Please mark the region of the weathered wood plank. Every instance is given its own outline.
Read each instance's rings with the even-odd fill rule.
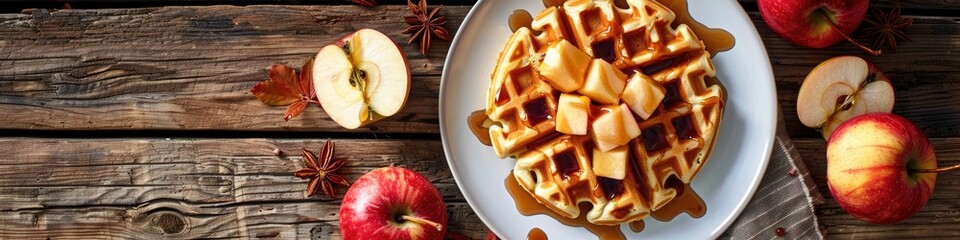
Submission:
[[[203,239],[220,238],[225,239],[248,238],[305,239],[341,239],[338,223],[339,204],[319,203],[311,201],[285,202],[268,202],[249,205],[227,206],[210,209],[210,207],[196,207],[186,203],[169,201],[148,203],[140,206],[122,207],[69,207],[39,210],[33,209],[10,211],[0,211],[0,235],[12,239],[97,239],[101,238],[144,239],[174,238],[179,239]],[[481,239],[487,230],[466,202],[447,202],[449,230],[458,232],[475,239]]]
[[[218,1],[204,0],[200,1],[194,0],[175,0],[173,1],[163,1],[167,5],[179,5],[206,4],[220,2],[227,4],[349,4],[348,0],[290,0],[286,1],[282,0],[224,0]],[[876,0],[871,2],[872,6],[883,7],[890,7],[900,4],[903,8],[912,9],[956,9],[960,8],[960,1],[954,0]],[[476,0],[431,0],[428,4],[435,5],[472,5],[476,3]],[[85,8],[98,7],[104,4],[104,1],[90,0],[72,0],[71,2],[75,8]],[[156,0],[112,0],[108,3],[117,4],[125,3],[130,4],[156,4]],[[58,3],[63,2],[58,0],[13,0],[14,3],[22,2],[41,3]],[[381,5],[386,5],[405,4],[406,2],[402,0],[376,0]],[[755,5],[757,0],[737,0],[746,5]]]
[[[812,174],[817,185],[827,200],[824,205],[815,207],[820,224],[824,225],[831,239],[872,239],[883,238],[887,239],[906,238],[956,238],[960,236],[960,190],[957,186],[960,181],[960,174],[954,173],[947,173],[939,174],[934,192],[926,206],[915,215],[898,224],[892,225],[878,225],[870,224],[860,221],[843,211],[832,197],[826,183],[826,144],[824,140],[815,138],[792,139]],[[941,167],[960,164],[960,150],[955,146],[960,146],[960,138],[931,138]]]
[[[312,107],[288,123],[280,119],[285,108],[266,106],[255,100],[248,90],[257,82],[267,78],[267,67],[274,62],[287,62],[297,67],[323,46],[356,29],[374,26],[399,41],[405,40],[402,8],[398,6],[364,10],[356,6],[298,7],[264,6],[236,7],[219,6],[215,7],[170,7],[141,9],[39,11],[31,15],[15,14],[0,15],[0,112],[21,114],[0,116],[4,128],[32,129],[211,129],[307,131],[346,131],[331,121],[321,109]],[[448,43],[435,40],[429,59],[419,54],[414,47],[402,44],[410,59],[410,65],[416,75],[406,108],[396,116],[357,131],[438,133],[437,113],[438,75]],[[450,28],[455,29],[469,8],[465,7],[449,7],[445,10],[450,16]]]
[[[105,235],[123,238],[154,238],[159,237],[204,238],[275,236],[286,238],[338,237],[336,223],[340,200],[347,188],[337,187],[337,199],[304,197],[306,181],[293,177],[291,173],[304,166],[298,153],[301,147],[316,150],[322,145],[322,140],[213,139],[201,140],[179,139],[52,139],[8,138],[0,140],[0,166],[0,234],[12,238],[37,237],[37,230],[44,230],[45,236],[86,238]],[[391,165],[408,167],[422,173],[438,188],[450,208],[450,228],[478,238],[485,234],[485,228],[466,203],[456,185],[444,158],[440,142],[435,140],[412,141],[368,140],[336,140],[338,157],[351,158],[341,172],[351,182],[372,169]],[[290,156],[273,156],[273,149],[281,149]]]
[[[294,65],[300,64],[321,46],[354,29],[366,26],[378,26],[396,40],[405,37],[398,32],[405,24],[390,20],[400,18],[402,8],[396,6],[367,11],[354,6],[320,7],[292,6],[261,6],[239,7],[216,6],[212,7],[168,7],[164,8],[62,11],[51,13],[39,11],[31,15],[0,14],[0,112],[11,113],[0,117],[5,128],[22,129],[180,129],[318,131],[347,131],[334,124],[321,109],[312,108],[290,122],[278,121],[284,108],[265,106],[254,100],[247,89],[266,76],[266,66],[273,62],[287,61]],[[960,129],[953,113],[960,113],[960,105],[942,103],[958,101],[960,70],[960,50],[960,34],[960,24],[950,18],[919,18],[909,32],[915,41],[902,44],[900,51],[879,57],[870,57],[894,79],[898,95],[896,112],[918,121],[929,136],[937,137],[960,137]],[[864,55],[846,42],[827,49],[801,49],[775,36],[755,13],[751,16],[764,39],[775,70],[780,100],[791,136],[812,137],[818,133],[801,125],[795,115],[796,93],[805,75],[822,60],[835,55]],[[356,131],[437,133],[437,97],[440,79],[434,77],[416,77],[408,106],[397,116]],[[412,56],[411,65],[418,75],[437,75],[442,67],[441,57],[422,58],[410,45],[404,49]],[[446,7],[453,30],[469,7]],[[446,47],[439,41],[430,56],[442,56]]]
[[[65,235],[88,237],[92,234],[107,234],[113,236],[149,236],[206,237],[265,236],[301,237],[329,235],[336,238],[336,207],[339,201],[309,199],[302,196],[304,181],[290,177],[290,172],[302,166],[298,156],[274,157],[271,152],[275,146],[290,152],[300,147],[318,148],[319,140],[271,140],[253,139],[231,140],[83,140],[3,139],[0,155],[6,156],[0,177],[0,234],[23,237],[39,229],[53,237]],[[447,200],[452,216],[451,228],[479,238],[485,228],[464,203],[446,167],[436,167],[445,164],[436,141],[373,141],[337,140],[339,154],[353,158],[345,170],[350,180],[373,168],[400,163],[423,173],[435,183]],[[927,231],[927,229],[956,229],[960,224],[956,217],[960,193],[953,185],[960,181],[957,174],[941,174],[934,194],[927,206],[915,216],[898,225],[872,225],[861,222],[846,214],[832,200],[817,208],[818,217],[832,237],[847,238],[888,236],[945,237],[959,235],[956,231]],[[825,143],[816,137],[795,140],[818,185],[825,186]],[[960,143],[960,138],[933,138],[941,165],[960,164],[960,150],[951,148]],[[821,188],[823,194],[831,199],[828,188]]]

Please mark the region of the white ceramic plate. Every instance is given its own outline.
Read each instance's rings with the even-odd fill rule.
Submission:
[[[632,233],[624,223],[622,230],[630,238],[704,239],[717,237],[735,220],[755,191],[766,168],[774,140],[776,115],[776,93],[770,64],[762,42],[752,22],[735,0],[689,0],[690,12],[694,18],[710,27],[725,29],[735,35],[736,43],[734,49],[718,54],[714,59],[719,78],[727,89],[728,98],[717,142],[708,162],[691,185],[707,204],[706,215],[696,220],[683,213],[670,222],[660,222],[648,217],[645,229],[640,233]],[[525,239],[529,230],[536,227],[542,228],[550,239],[596,239],[595,235],[585,229],[566,226],[546,215],[523,216],[516,210],[514,202],[504,187],[504,180],[513,168],[515,159],[497,159],[492,148],[479,143],[467,126],[466,119],[472,111],[483,109],[486,92],[496,57],[511,33],[506,21],[510,13],[517,9],[526,9],[535,15],[544,8],[539,0],[520,1],[480,0],[469,13],[454,40],[446,60],[440,87],[440,125],[445,154],[454,177],[469,204],[487,226],[503,239]]]

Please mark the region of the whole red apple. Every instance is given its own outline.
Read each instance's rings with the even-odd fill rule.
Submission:
[[[854,31],[864,19],[870,0],[758,0],[757,4],[762,17],[771,30],[783,38],[799,46],[814,48],[824,48],[845,39],[844,35],[848,35]],[[828,19],[837,26],[836,31]]]
[[[934,189],[937,174],[918,171],[936,169],[937,162],[933,147],[925,136],[908,120],[900,116],[888,113],[868,113],[850,119],[843,123],[833,132],[828,141],[827,152],[827,183],[832,195],[842,208],[855,217],[869,223],[888,224],[896,223],[909,217],[921,209],[926,203]]]
[[[446,232],[447,214],[445,204],[438,190],[423,176],[409,169],[398,167],[386,167],[373,170],[354,182],[343,198],[339,215],[340,223],[340,232],[346,240],[386,239],[397,240],[434,239],[442,239]]]

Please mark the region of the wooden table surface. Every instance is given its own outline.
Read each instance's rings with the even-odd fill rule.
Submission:
[[[401,1],[382,1],[378,8],[363,8],[344,1],[198,1],[180,0],[161,4],[146,0],[70,1],[73,9],[61,10],[63,0],[21,1],[0,5],[0,88],[0,239],[109,237],[116,238],[286,238],[339,239],[337,213],[344,188],[337,188],[338,199],[304,197],[306,182],[291,175],[304,165],[297,154],[281,157],[272,155],[275,148],[294,154],[301,148],[318,149],[323,139],[334,138],[339,155],[351,158],[343,171],[350,181],[375,168],[398,164],[426,174],[444,196],[450,215],[450,229],[478,239],[488,231],[465,201],[446,164],[440,139],[438,120],[439,80],[449,42],[436,41],[425,57],[413,46],[402,44],[414,75],[411,95],[402,113],[358,130],[346,130],[333,123],[321,109],[313,106],[287,123],[281,120],[285,108],[260,104],[248,90],[267,77],[267,66],[280,61],[298,67],[325,45],[359,28],[376,28],[397,41],[406,41],[402,16],[408,13]],[[876,63],[893,79],[897,97],[894,112],[913,120],[932,140],[942,166],[960,163],[960,50],[960,3],[955,0],[874,0],[873,6],[888,8],[899,3],[915,21],[907,31],[914,41],[901,44],[899,52],[866,58]],[[815,131],[802,126],[795,115],[796,94],[804,77],[818,63],[834,55],[866,55],[846,42],[824,49],[801,49],[779,38],[761,21],[754,1],[741,1],[763,38],[775,71],[779,100],[790,133],[827,200],[815,209],[820,223],[830,238],[958,237],[960,227],[960,173],[941,174],[931,200],[919,213],[897,225],[871,225],[857,220],[838,207],[825,186],[825,143]],[[435,1],[449,18],[446,28],[455,31],[472,5],[472,1]]]

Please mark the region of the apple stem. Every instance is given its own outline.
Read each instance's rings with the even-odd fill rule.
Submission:
[[[879,56],[882,54],[882,50],[879,49],[875,50],[865,46],[858,42],[853,39],[843,32],[836,23],[833,22],[830,18],[825,15],[821,13],[821,17],[823,17],[830,26],[842,36],[851,43],[866,51],[871,54],[875,56]]]
[[[942,168],[930,169],[912,169],[913,172],[918,173],[938,173],[952,171],[959,169],[960,169],[960,164],[956,165]]]
[[[402,218],[401,219],[425,225],[429,225],[434,227],[438,230],[436,231],[441,231],[443,230],[443,226],[441,224],[425,219],[412,216],[408,215],[404,215],[400,217]]]

